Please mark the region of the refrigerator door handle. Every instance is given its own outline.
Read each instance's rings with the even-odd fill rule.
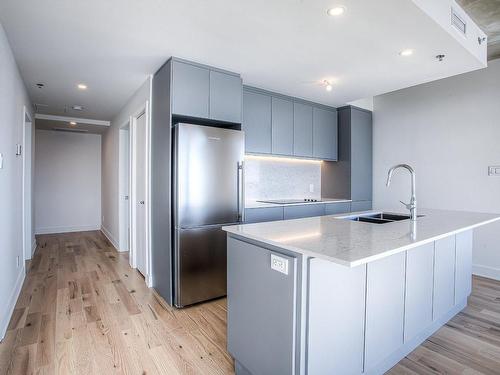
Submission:
[[[238,162],[237,165],[238,170],[237,177],[238,181],[237,182],[237,188],[238,190],[237,195],[238,219],[239,223],[244,221],[244,163],[242,162]]]

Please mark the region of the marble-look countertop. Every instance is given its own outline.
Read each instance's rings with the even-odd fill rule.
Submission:
[[[254,208],[262,208],[273,207],[292,206],[296,205],[315,204],[322,204],[341,203],[345,203],[353,201],[348,199],[325,198],[321,198],[321,201],[313,202],[305,202],[307,201],[297,203],[287,204],[269,203],[261,202],[253,200],[245,202],[245,209]]]
[[[423,209],[418,213],[425,216],[418,218],[416,222],[408,220],[383,224],[374,224],[343,219],[354,215],[352,214],[332,215],[299,219],[240,225],[222,227],[225,232],[302,254],[327,260],[350,267],[361,265],[452,235],[490,223],[500,220],[500,214],[490,214],[470,212]],[[362,214],[378,213],[382,211],[366,211]],[[397,212],[392,209],[385,212]]]

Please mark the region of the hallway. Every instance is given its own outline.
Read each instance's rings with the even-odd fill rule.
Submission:
[[[219,300],[182,310],[165,307],[146,286],[141,275],[129,266],[127,253],[118,253],[100,231],[37,236],[39,246],[32,261],[4,341],[0,345],[0,374],[110,374],[114,373],[135,374],[232,374],[232,360],[226,352],[226,300]]]

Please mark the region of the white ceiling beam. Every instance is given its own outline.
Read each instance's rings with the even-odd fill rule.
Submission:
[[[87,124],[103,126],[110,126],[110,121],[98,120],[80,118],[63,116],[50,115],[40,114],[35,114],[35,119],[48,120],[67,122],[71,122],[72,121],[81,124]]]

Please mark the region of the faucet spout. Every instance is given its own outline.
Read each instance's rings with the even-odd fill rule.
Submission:
[[[416,187],[416,176],[415,171],[410,165],[406,164],[399,164],[394,166],[389,170],[386,183],[386,186],[389,187],[391,183],[393,175],[396,170],[400,168],[406,169],[410,173],[411,177],[411,198],[410,203],[407,204],[401,201],[410,212],[411,220],[414,221],[417,219],[417,210]]]

